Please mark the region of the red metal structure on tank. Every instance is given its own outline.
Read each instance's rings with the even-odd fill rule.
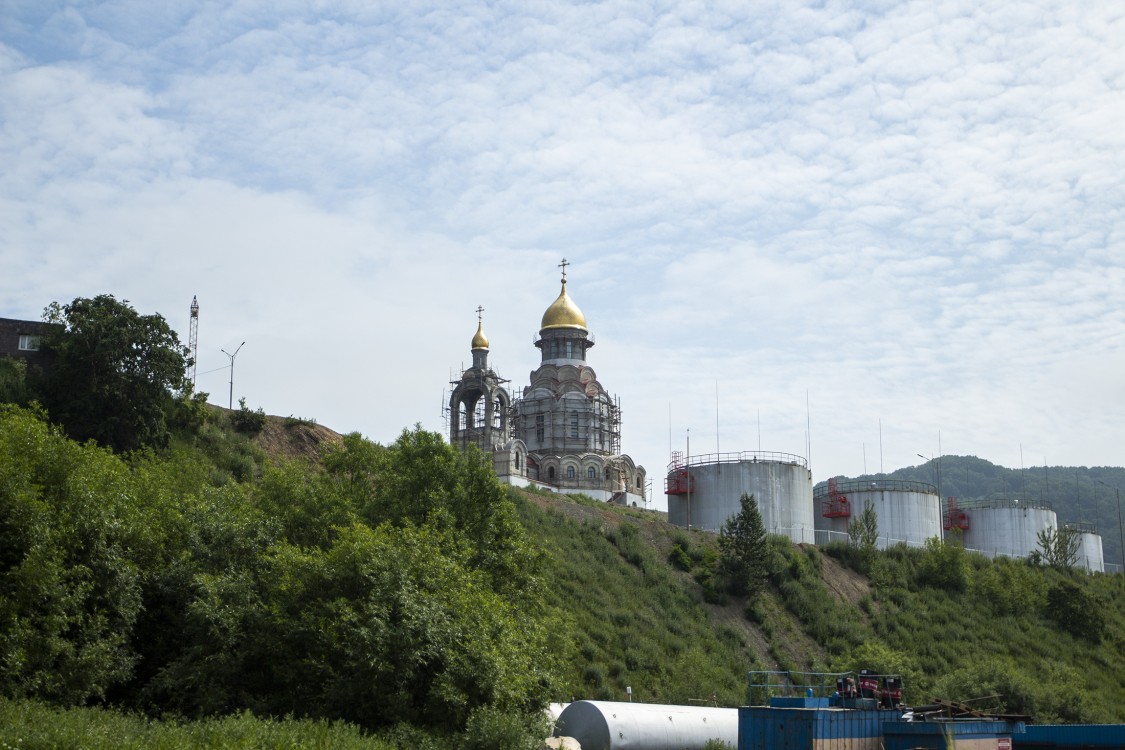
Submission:
[[[692,493],[694,489],[694,480],[689,471],[684,467],[683,454],[679,451],[673,451],[671,465],[668,475],[665,478],[665,495],[683,495]]]
[[[836,478],[830,478],[828,481],[828,495],[826,499],[822,501],[822,516],[828,518],[850,517],[850,503],[847,497],[839,492]]]
[[[957,508],[956,498],[951,496],[947,498],[947,507],[943,515],[943,529],[948,532],[954,528],[964,531],[970,529],[969,518],[966,512]]]

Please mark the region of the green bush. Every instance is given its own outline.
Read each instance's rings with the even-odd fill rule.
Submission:
[[[230,420],[233,427],[237,432],[253,436],[258,434],[264,429],[266,422],[266,415],[262,409],[250,410],[246,405],[245,398],[240,398],[239,402],[240,406],[239,410],[230,412]]]
[[[923,554],[919,562],[918,569],[919,578],[924,584],[951,591],[964,591],[969,587],[972,571],[967,552],[957,544],[945,542],[935,537],[926,540]]]
[[[682,571],[690,572],[693,562],[687,551],[678,542],[673,544],[669,553],[668,559],[672,566]]]
[[[1046,603],[1046,615],[1065,631],[1076,637],[1097,644],[1101,639],[1106,625],[1102,605],[1083,588],[1071,581],[1063,580],[1051,586],[1047,592]]]

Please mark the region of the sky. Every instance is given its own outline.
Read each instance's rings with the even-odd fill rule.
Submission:
[[[0,1],[0,317],[38,319],[47,303],[108,293],[167,319],[186,343],[193,295],[199,303],[197,386],[217,404],[239,401],[387,443],[415,424],[442,433],[450,383],[468,363],[480,305],[492,363],[518,396],[540,358],[534,343],[543,312],[559,293],[560,261],[568,259],[568,290],[597,340],[587,360],[622,407],[622,447],[654,477],[657,508],[670,452],[774,451],[808,457],[814,481],[916,465],[936,455],[974,455],[1007,466],[1125,466],[1125,5],[1017,0],[998,2],[691,2],[684,0],[429,2],[238,0]]]

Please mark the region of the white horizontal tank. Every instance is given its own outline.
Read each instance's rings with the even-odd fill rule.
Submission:
[[[817,484],[814,494],[816,537],[817,544],[824,544],[834,541],[847,541],[849,524],[863,513],[868,502],[875,509],[878,525],[877,548],[882,549],[899,544],[915,547],[922,546],[927,539],[942,536],[942,512],[940,499],[934,486],[926,483],[900,480],[878,479],[874,480],[832,481]]]
[[[726,520],[741,511],[740,498],[744,493],[755,498],[767,532],[785,535],[797,543],[814,543],[814,527],[811,474],[804,458],[790,454],[769,452],[740,452],[711,454],[691,457],[685,461],[675,461],[670,465],[666,481],[669,521],[675,525],[717,532]]]
[[[967,515],[967,528],[962,531],[963,546],[967,549],[978,551],[989,557],[1003,556],[1025,558],[1039,549],[1038,534],[1047,529],[1057,530],[1057,517],[1049,505],[1023,499],[992,498],[959,504],[959,509]]]
[[[700,750],[711,740],[718,740],[735,747],[738,740],[738,710],[731,708],[594,701],[578,701],[567,705],[557,722],[555,736],[575,738],[584,750]]]

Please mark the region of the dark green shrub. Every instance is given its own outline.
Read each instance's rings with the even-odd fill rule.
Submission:
[[[669,562],[676,568],[682,571],[689,572],[692,567],[692,560],[685,548],[678,543],[674,543],[671,548],[668,558]]]
[[[1100,642],[1105,626],[1105,619],[1102,606],[1083,588],[1070,581],[1063,580],[1050,587],[1047,593],[1046,615],[1064,630],[1074,636],[1095,643]]]
[[[230,412],[231,423],[235,430],[241,433],[253,436],[259,434],[264,428],[266,421],[266,415],[261,408],[251,411],[246,405],[245,398],[239,398],[240,410]]]
[[[490,706],[482,706],[475,709],[469,716],[463,738],[463,750],[538,750],[542,745],[543,738],[549,736],[550,729],[546,720],[542,718],[525,716],[515,712],[499,710]]]

